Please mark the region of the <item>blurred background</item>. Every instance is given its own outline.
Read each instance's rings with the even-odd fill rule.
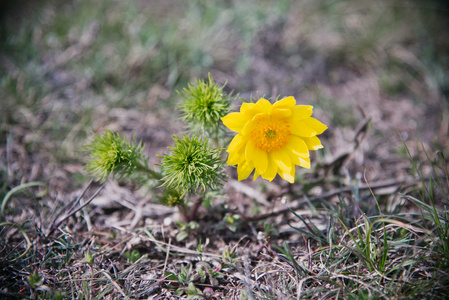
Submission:
[[[85,159],[80,147],[95,133],[101,133],[106,129],[120,132],[143,141],[153,164],[161,161],[155,154],[162,154],[172,143],[171,136],[184,130],[176,108],[180,103],[179,91],[195,78],[206,78],[209,72],[216,81],[246,100],[263,96],[270,98],[294,96],[300,104],[314,105],[314,115],[330,127],[322,139],[325,149],[315,157],[318,164],[336,165],[332,172],[365,172],[371,180],[400,176],[410,166],[403,142],[414,148],[421,142],[433,151],[441,150],[448,154],[449,36],[448,6],[445,1],[395,0],[302,0],[207,1],[155,0],[124,1],[118,0],[7,1],[1,3],[0,88],[1,113],[0,136],[0,162],[1,194],[22,181],[43,180],[50,183],[50,193],[54,195],[70,191],[87,181],[83,166]],[[242,102],[236,97],[235,108]]]

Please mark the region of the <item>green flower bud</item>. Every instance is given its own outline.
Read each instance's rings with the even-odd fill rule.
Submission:
[[[89,264],[89,265],[93,265],[94,260],[94,256],[92,255],[90,251],[87,251],[85,254],[84,258],[85,262]]]
[[[162,195],[158,197],[159,202],[163,204],[171,207],[178,206],[182,206],[184,203],[184,194],[178,191],[179,190],[167,188]]]
[[[206,81],[195,79],[195,85],[188,83],[188,89],[184,88],[180,95],[184,97],[184,103],[180,108],[182,113],[181,117],[187,124],[191,132],[204,134],[206,132],[209,134],[217,134],[220,129],[225,130],[222,126],[221,118],[225,116],[230,110],[230,100],[228,96],[224,94],[223,89],[225,85],[221,86],[217,86],[209,73],[209,83],[204,82]]]
[[[43,277],[36,271],[34,271],[31,275],[27,277],[29,283],[32,288],[35,289],[39,287],[43,284]]]
[[[97,181],[104,182],[111,173],[120,177],[129,176],[134,172],[136,168],[140,167],[145,164],[146,158],[143,153],[143,146],[140,142],[137,146],[134,140],[131,142],[121,137],[119,133],[112,133],[111,131],[107,131],[102,135],[96,135],[93,141],[85,146],[85,150],[89,152],[90,156],[86,169],[94,176]]]
[[[212,149],[208,146],[207,140],[203,142],[203,140],[195,137],[189,137],[183,134],[183,139],[180,138],[174,134],[174,146],[169,148],[172,154],[164,154],[161,164],[163,176],[163,185],[171,189],[179,189],[185,192],[190,191],[196,192],[200,186],[204,192],[208,189],[214,189],[222,186],[225,176],[220,155],[218,150]]]

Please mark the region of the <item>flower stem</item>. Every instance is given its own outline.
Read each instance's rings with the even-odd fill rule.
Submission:
[[[202,196],[198,198],[193,205],[191,210],[190,213],[189,217],[189,221],[192,221],[196,219],[196,216],[197,212],[203,201],[203,197]]]
[[[153,179],[159,180],[163,178],[162,174],[156,171],[155,171],[147,166],[139,163],[137,166],[137,170],[145,172]]]

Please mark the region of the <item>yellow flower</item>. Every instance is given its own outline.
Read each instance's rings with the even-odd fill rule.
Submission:
[[[227,150],[229,154],[227,164],[232,165],[237,165],[238,180],[246,179],[255,168],[253,181],[260,175],[265,179],[272,181],[277,173],[288,182],[293,183],[295,176],[295,164],[310,169],[309,150],[316,150],[323,147],[317,136],[326,130],[327,126],[311,116],[313,107],[308,105],[296,105],[295,97],[287,97],[273,104],[263,98],[259,99],[256,103],[243,103],[239,112],[231,113],[221,119],[228,128],[238,133],[231,142]]]

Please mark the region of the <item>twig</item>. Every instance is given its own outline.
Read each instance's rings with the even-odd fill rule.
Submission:
[[[118,291],[125,299],[129,299],[129,297],[128,297],[117,283],[118,282],[114,281],[108,273],[104,271],[101,271],[102,274],[107,277],[108,280],[115,286]]]
[[[234,180],[230,180],[228,184],[237,191],[245,194],[249,197],[253,198],[254,199],[259,203],[264,205],[268,207],[272,206],[272,204],[266,200],[266,196],[262,193],[255,189],[241,182]]]
[[[303,200],[299,200],[292,206],[287,207],[271,212],[267,213],[246,218],[246,221],[255,221],[283,214],[288,212],[291,210],[295,210],[301,208],[305,203],[328,199],[339,194],[351,192],[353,187],[349,186],[346,187],[335,189],[323,194]],[[405,179],[394,179],[376,182],[372,184],[363,184],[359,185],[358,190],[364,190],[384,188],[406,183],[416,183],[421,181],[417,179],[403,178]],[[304,194],[303,196],[308,196]]]
[[[12,262],[19,260],[26,255],[26,254],[30,249],[32,245],[32,244],[28,236],[21,226],[18,225],[13,223],[7,222],[2,222],[1,224],[0,222],[0,227],[6,226],[10,226],[15,228],[21,232],[24,237],[26,241],[26,248],[24,252],[19,256],[11,261]]]
[[[68,213],[71,213],[73,211],[80,201],[82,197],[84,197],[85,194],[90,187],[93,183],[93,180],[90,180],[86,186],[78,197],[74,202],[72,206],[69,210]]]
[[[92,230],[92,223],[88,212],[83,208],[82,211],[84,218],[86,222],[87,228],[89,232]],[[80,205],[84,205],[84,202],[82,198],[80,200]]]
[[[32,182],[28,183],[24,183],[11,189],[5,196],[2,201],[0,209],[0,218],[3,218],[4,212],[6,208],[6,205],[11,197],[12,197],[12,195],[18,191],[31,187],[40,186],[46,186],[45,183],[41,182]]]
[[[168,260],[170,252],[171,243],[171,239],[170,237],[169,241],[165,259],[164,266],[162,274],[166,275],[166,270],[168,262]]]
[[[33,299],[20,294],[16,294],[10,293],[1,289],[0,290],[0,294],[1,296],[5,296],[5,299],[9,299],[7,298],[14,299],[28,299],[30,300]]]
[[[92,180],[91,180],[83,191],[67,214],[64,216],[58,221],[53,223],[49,232],[46,236],[47,237],[51,236],[58,227],[65,221],[72,216],[77,212],[82,209],[95,199],[95,198],[104,187],[103,183],[94,194],[86,202],[82,204],[77,208],[75,208],[77,204],[81,199],[92,184]]]

